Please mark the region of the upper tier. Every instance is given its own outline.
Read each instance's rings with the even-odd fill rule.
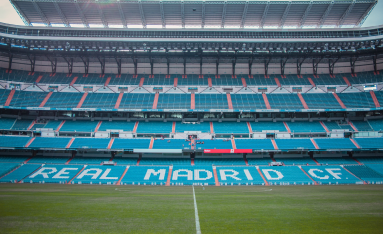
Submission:
[[[122,74],[120,78],[113,74],[106,74],[102,76],[99,74],[89,74],[87,75],[76,73],[70,75],[63,73],[58,73],[54,74],[45,72],[37,72],[31,73],[27,71],[13,70],[9,73],[6,69],[0,67],[0,80],[28,83],[53,84],[61,84],[72,85],[76,84],[81,85],[87,84],[96,85],[134,85],[139,86],[141,81],[143,86],[188,86],[192,85],[197,86],[209,86],[211,81],[211,86],[284,86],[305,85],[310,86],[314,84],[317,86],[326,85],[345,85],[368,84],[375,84],[383,82],[383,71],[378,74],[374,74],[374,72],[367,72],[359,73],[355,76],[349,73],[340,74],[336,74],[334,79],[327,74],[318,75],[317,79],[311,74],[302,75],[301,78],[296,75],[285,75],[286,78],[281,78],[280,74],[271,74],[268,79],[262,74],[256,74],[249,77],[247,74],[234,76],[226,74],[217,76],[213,74],[206,74],[202,76],[195,74],[189,74],[185,77],[179,74],[173,74],[169,76],[165,74],[156,74],[152,75],[146,74],[140,74],[136,75],[130,74]],[[175,85],[175,78],[177,78],[177,82]]]

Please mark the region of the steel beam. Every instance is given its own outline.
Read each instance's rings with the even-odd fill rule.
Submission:
[[[250,77],[252,73],[253,58],[253,56],[250,60],[249,58],[248,65],[248,73]]]
[[[323,58],[324,57],[322,57],[318,59],[318,62],[317,59],[313,58],[312,60],[313,68],[313,73],[316,77],[317,76],[317,72],[319,63],[320,63]]]
[[[345,20],[351,12],[356,2],[356,0],[353,0],[352,2],[347,9],[343,14],[339,21],[338,22],[336,26],[339,27],[341,27],[343,24]]]
[[[307,18],[307,16],[308,16],[313,5],[313,0],[310,0],[310,2],[305,11],[300,21],[298,26],[302,28]]]
[[[166,28],[166,23],[164,13],[163,4],[162,0],[159,2],[160,6],[161,19],[162,23],[162,28]]]
[[[101,68],[101,75],[104,75],[105,73],[105,57],[97,57],[98,61],[99,60]]]
[[[135,57],[131,58],[133,59],[134,69],[134,74],[137,75],[139,74],[137,73],[138,67],[138,59]]]
[[[270,57],[266,59],[265,58],[264,63],[265,75],[267,78],[268,74],[268,70],[269,64],[271,60],[271,57]]]
[[[185,14],[184,10],[185,12],[184,5],[184,1],[182,0],[181,3],[181,16],[182,24],[182,28],[185,28]]]
[[[354,27],[361,27],[374,8],[377,4],[377,1],[374,2],[376,3],[371,3],[371,4],[368,9],[360,18],[357,22]]]
[[[372,56],[373,60],[373,64],[374,72],[377,73],[377,55],[374,55]]]
[[[355,64],[358,58],[358,56],[354,56],[356,57],[352,57],[351,56],[350,61],[351,74],[355,74]]]
[[[201,23],[201,28],[204,28],[205,24],[205,0],[203,0],[202,3],[202,8]]]
[[[101,9],[101,4],[97,4],[97,7],[99,15],[101,19],[102,23],[104,27],[104,28],[108,28],[108,23],[103,12],[102,7]]]
[[[127,21],[123,10],[121,4],[119,0],[117,4],[117,5],[119,12],[122,24],[124,28],[127,28]]]
[[[269,0],[266,5],[261,19],[260,27],[262,27],[263,29],[264,25],[268,11],[270,4],[270,0]]]
[[[8,66],[8,70],[11,70],[12,69],[13,55],[12,53],[9,53],[9,59]]]
[[[86,76],[89,72],[89,58],[87,57],[83,58],[85,57],[80,57],[83,62],[84,66],[84,72]]]
[[[141,21],[143,28],[146,28],[147,26],[145,17],[142,4],[141,0],[138,0],[138,3],[140,15],[141,17]]]
[[[303,60],[297,59],[297,65],[296,63],[297,67],[297,75],[301,76],[299,75],[301,75],[301,71],[302,65],[304,61],[306,58],[301,59]]]
[[[89,24],[81,8],[77,2],[74,2],[76,8],[79,15],[80,15],[82,22],[84,26],[84,27],[89,28]]]
[[[54,5],[56,10],[62,21],[65,26],[66,27],[70,27],[69,21],[68,21],[66,17],[63,13],[58,3],[57,2],[53,2]]]
[[[36,58],[34,55],[29,55],[29,54],[27,55],[30,62],[31,69],[30,71],[32,74],[35,70],[35,66]]]
[[[66,62],[67,62],[68,68],[68,74],[72,74],[73,72],[73,58],[66,59],[68,58],[64,57],[63,57]]]
[[[318,22],[317,28],[319,28],[323,26],[325,21],[326,20],[328,16],[331,11],[332,8],[334,4],[334,0],[332,0],[330,4],[328,6],[325,12],[322,16],[319,23]]]
[[[184,67],[183,72],[184,70],[183,74],[186,75],[186,55],[184,55],[183,60],[183,69]]]
[[[50,61],[51,65],[51,72],[52,74],[56,73],[57,67],[57,57],[52,59],[47,56],[47,59]]]
[[[247,0],[245,4],[244,9],[242,15],[241,21],[240,28],[244,28],[244,26],[246,19],[248,8],[249,4],[249,0]]]
[[[291,7],[292,2],[290,0],[286,7],[280,22],[279,24],[279,28],[283,28],[284,24],[289,13],[289,11]]]
[[[224,28],[225,24],[226,11],[227,5],[227,0],[225,0],[223,4],[223,7],[221,21],[221,28]]]
[[[331,58],[330,57],[328,61],[329,65],[329,74],[332,75],[333,75],[333,73],[335,66],[336,62],[341,58],[339,57],[335,59]]]
[[[121,75],[121,69],[122,61],[121,63],[122,59],[120,58],[116,58],[115,56],[115,60],[117,64],[118,71],[118,75]]]
[[[235,70],[237,59],[237,55],[236,57],[237,53],[237,50],[235,53],[235,56],[232,60],[232,75],[235,76]]]
[[[50,27],[51,26],[50,22],[46,16],[38,5],[34,0],[32,3],[36,11],[37,11],[45,25]]]
[[[288,58],[281,58],[280,63],[281,75],[284,76],[285,72],[285,66],[288,60]]]
[[[30,26],[32,25],[30,21],[26,15],[20,10],[18,6],[15,2],[14,0],[9,0],[12,6],[15,10],[26,26]]]

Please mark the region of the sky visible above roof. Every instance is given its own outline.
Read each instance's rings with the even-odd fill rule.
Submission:
[[[0,22],[17,25],[24,25],[23,21],[21,19],[9,1],[10,0],[0,0]],[[379,1],[373,10],[364,23],[362,27],[369,27],[381,25],[383,24],[383,1]],[[34,25],[37,26],[44,26],[42,25]],[[77,26],[82,27],[82,24]],[[73,26],[71,27],[75,26],[77,25],[71,25]]]

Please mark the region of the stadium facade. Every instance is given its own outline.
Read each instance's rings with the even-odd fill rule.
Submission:
[[[383,118],[382,114],[383,96],[383,27],[360,28],[377,1],[266,1],[133,1],[11,0],[13,5],[27,26],[0,24],[0,151],[1,169],[0,182],[183,185],[194,184],[221,185],[326,184],[349,184],[382,183]],[[80,24],[85,28],[70,27]]]

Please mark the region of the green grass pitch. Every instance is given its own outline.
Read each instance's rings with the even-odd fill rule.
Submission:
[[[192,187],[188,186],[173,187],[135,186],[66,185],[52,184],[0,184],[0,233],[196,233],[196,229]],[[219,187],[209,186],[204,189],[199,186],[194,188],[202,233],[366,233],[383,233],[383,185],[344,185],[342,186],[238,186]]]

